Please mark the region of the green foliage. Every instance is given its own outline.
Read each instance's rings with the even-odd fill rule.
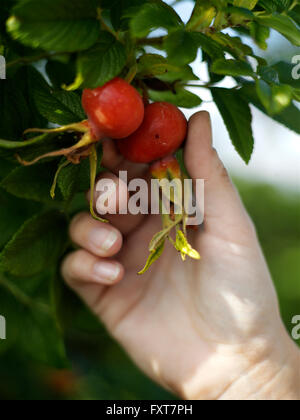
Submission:
[[[159,28],[163,28],[171,30],[181,26],[182,22],[180,18],[171,7],[166,4],[162,2],[148,2],[132,17],[130,25],[131,32],[134,37],[140,38],[145,37],[151,32],[155,29]]]
[[[194,61],[197,55],[198,49],[198,45],[194,36],[194,34],[184,29],[179,29],[174,31],[167,36],[165,41],[164,46],[168,55],[168,58],[171,63],[175,63],[179,65],[184,65]]]
[[[198,96],[185,89],[181,87],[177,87],[172,91],[160,91],[150,90],[148,91],[150,99],[154,101],[165,101],[173,104],[180,107],[189,108],[194,108],[200,105],[202,101]]]
[[[97,17],[96,1],[92,0],[75,0],[71,2],[67,0],[26,0],[18,2],[16,6],[12,9],[12,15],[7,24],[7,29],[15,39],[34,48],[40,48],[62,52],[71,52],[86,49],[93,45],[96,41],[99,35],[100,27]]]
[[[217,59],[213,64],[211,68],[211,71],[216,74],[224,75],[237,76],[248,76],[252,77],[254,76],[254,72],[250,64],[242,61],[233,60]]]
[[[16,233],[5,247],[0,256],[0,265],[1,269],[17,276],[23,277],[28,276],[32,276],[41,272],[56,263],[58,259],[65,247],[66,243],[66,219],[62,214],[56,211],[51,211],[37,215],[25,222],[23,226]]]
[[[40,202],[48,202],[51,200],[49,192],[56,170],[56,162],[46,162],[48,163],[39,164],[29,167],[18,167],[7,175],[0,183],[1,187],[11,194],[17,197]]]
[[[289,40],[293,44],[300,47],[300,33],[299,26],[291,19],[287,16],[273,13],[275,14],[269,15],[260,15],[255,19],[261,24],[276,30]]]
[[[33,88],[32,93],[36,106],[40,114],[48,120],[49,122],[62,125],[70,124],[84,119],[85,115],[82,108],[80,96],[76,93],[72,92],[67,92],[60,89],[52,89],[38,71],[32,71],[31,74]]]
[[[198,107],[202,102],[200,95],[188,91],[192,81],[210,91],[225,123],[235,148],[246,163],[250,161],[254,145],[250,104],[300,135],[300,111],[295,103],[300,97],[300,81],[292,78],[293,64],[283,61],[269,65],[262,50],[257,57],[250,46],[252,40],[262,49],[267,50],[270,31],[274,29],[298,48],[300,44],[300,6],[291,0],[197,0],[191,16],[186,25],[171,6],[160,0],[0,0],[0,54],[5,56],[7,63],[7,80],[0,80],[0,302],[1,314],[9,315],[13,326],[12,335],[5,347],[1,345],[1,373],[0,396],[31,395],[65,398],[49,388],[45,379],[41,382],[40,363],[52,369],[67,366],[60,326],[64,331],[64,340],[77,351],[87,369],[80,393],[81,398],[111,397],[122,398],[171,398],[145,380],[73,295],[63,287],[57,276],[57,270],[63,254],[73,248],[68,245],[67,228],[68,220],[76,212],[87,208],[83,192],[89,188],[90,168],[88,159],[79,159],[78,165],[67,164],[58,175],[55,201],[50,199],[50,190],[58,165],[69,163],[59,157],[50,159],[35,166],[25,167],[19,165],[16,155],[26,160],[72,145],[80,139],[78,132],[23,135],[25,130],[36,127],[47,129],[53,124],[63,125],[78,122],[86,118],[80,102],[82,89],[100,86],[117,76],[128,78],[152,101],[164,100],[184,108]],[[299,302],[291,290],[297,288],[293,274],[284,284],[284,267],[298,266],[299,255],[294,240],[295,210],[291,211],[293,216],[285,227],[278,216],[271,225],[271,218],[257,212],[253,199],[248,203],[257,223],[263,219],[267,224],[259,227],[282,301],[283,312],[287,326]],[[193,72],[191,64],[200,55],[208,70],[209,80],[200,80]],[[279,244],[272,255],[275,232],[290,245],[281,256]],[[236,85],[231,89],[225,89],[221,82],[227,75]],[[270,192],[270,205],[263,208],[272,211],[279,202]],[[37,367],[29,372],[24,368],[29,357]],[[11,381],[12,365],[17,365],[18,377]],[[134,382],[133,391],[128,391],[127,372]],[[101,171],[101,152],[99,147],[97,171]],[[24,319],[23,329],[18,327],[20,316]],[[296,206],[286,203],[286,213]],[[152,33],[160,28],[161,37]],[[121,389],[115,389],[116,379],[120,384]],[[58,314],[62,326],[57,324]]]
[[[123,44],[116,40],[114,36],[107,32],[102,31],[98,41],[92,48],[80,54],[77,63],[77,80],[79,80],[80,86],[94,88],[102,85],[120,74],[126,63],[127,59],[125,48]]]
[[[254,141],[251,126],[252,117],[250,108],[248,104],[238,92],[228,90],[221,88],[215,88],[211,90],[215,102],[219,109],[231,138],[234,146],[245,162],[248,163],[251,157],[254,145]]]

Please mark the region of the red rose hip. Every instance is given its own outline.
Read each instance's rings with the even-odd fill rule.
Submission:
[[[132,134],[127,138],[119,141],[118,146],[121,153],[127,160],[138,163],[149,163],[169,155],[175,152],[186,138],[187,130],[187,121],[183,113],[174,105],[164,102],[156,102],[145,107],[145,116],[142,124],[137,131]]]
[[[95,136],[99,139],[106,136],[115,139],[119,139],[127,137],[139,128],[144,118],[144,106],[143,101],[137,90],[121,78],[116,78],[103,86],[95,89],[84,89],[82,97],[82,105],[88,117],[90,125]]]

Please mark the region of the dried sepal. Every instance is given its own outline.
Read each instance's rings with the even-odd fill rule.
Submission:
[[[53,183],[50,190],[50,195],[53,200],[55,198],[55,194],[57,183],[58,178],[61,171],[71,163],[67,160],[63,160],[59,165],[55,175]]]
[[[92,145],[90,149],[90,153],[89,157],[90,161],[90,212],[92,216],[95,220],[100,221],[104,223],[108,223],[108,221],[97,216],[94,210],[94,195],[95,187],[97,172],[97,168],[98,158],[96,145]]]

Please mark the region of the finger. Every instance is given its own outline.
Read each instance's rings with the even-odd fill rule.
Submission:
[[[115,175],[111,173],[103,173],[99,178],[96,184],[96,190],[94,194],[94,209],[100,216],[110,221],[123,235],[127,235],[139,226],[144,219],[145,215],[141,214],[131,214],[128,209],[129,192],[127,182],[119,178]],[[126,214],[119,214],[124,213]]]
[[[98,214],[104,216],[108,214],[118,214],[123,211],[127,208],[129,198],[129,194],[127,185],[124,180],[120,179],[113,173],[106,172],[101,174],[98,178],[95,189],[94,196],[94,208]]]
[[[242,203],[238,193],[231,180],[225,168],[212,145],[212,130],[210,117],[207,112],[199,112],[192,117],[189,122],[189,129],[187,142],[185,150],[185,164],[193,180],[204,179],[205,183],[205,225],[207,229],[212,229],[219,232],[227,232],[232,236],[235,232],[240,235],[242,229],[254,231],[253,225]]]
[[[62,275],[69,287],[75,291],[92,310],[96,313],[103,293],[108,286],[112,286],[118,283],[124,276],[124,270],[122,265],[116,261],[112,260],[104,260],[98,258],[84,250],[79,250],[67,256],[62,265]]]
[[[101,223],[95,220],[87,213],[79,213],[72,221],[70,225],[70,236],[73,242],[96,256],[103,257],[111,257],[119,252],[122,246],[122,235],[119,230],[108,224]]]
[[[119,171],[126,171],[128,179],[130,180],[137,177],[143,177],[148,170],[148,165],[140,164],[133,163],[126,160],[119,152],[115,141],[110,139],[103,139],[103,154],[102,165],[117,176],[119,177]]]

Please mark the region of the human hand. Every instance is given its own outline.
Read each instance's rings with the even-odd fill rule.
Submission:
[[[106,326],[110,332],[143,371],[163,386],[185,399],[297,399],[300,387],[297,370],[300,360],[299,353],[285,331],[280,317],[276,294],[253,226],[227,173],[212,146],[212,135],[208,113],[201,112],[191,117],[185,153],[185,164],[193,179],[205,179],[205,223],[198,232],[191,232],[192,245],[202,256],[201,262],[190,260],[183,263],[172,246],[167,247],[159,261],[143,276],[136,275],[148,257],[148,244],[154,233],[161,229],[159,216],[123,215],[107,216],[112,224],[108,225],[95,221],[87,214],[80,214],[73,220],[70,230],[71,238],[81,249],[68,256],[63,264],[62,272],[69,286],[75,290]],[[128,170],[131,177],[146,176],[145,168],[125,163],[114,149],[112,142],[106,142],[104,149],[104,165],[114,173],[109,175],[123,192],[123,199],[127,198],[125,187],[116,176],[119,170]]]

